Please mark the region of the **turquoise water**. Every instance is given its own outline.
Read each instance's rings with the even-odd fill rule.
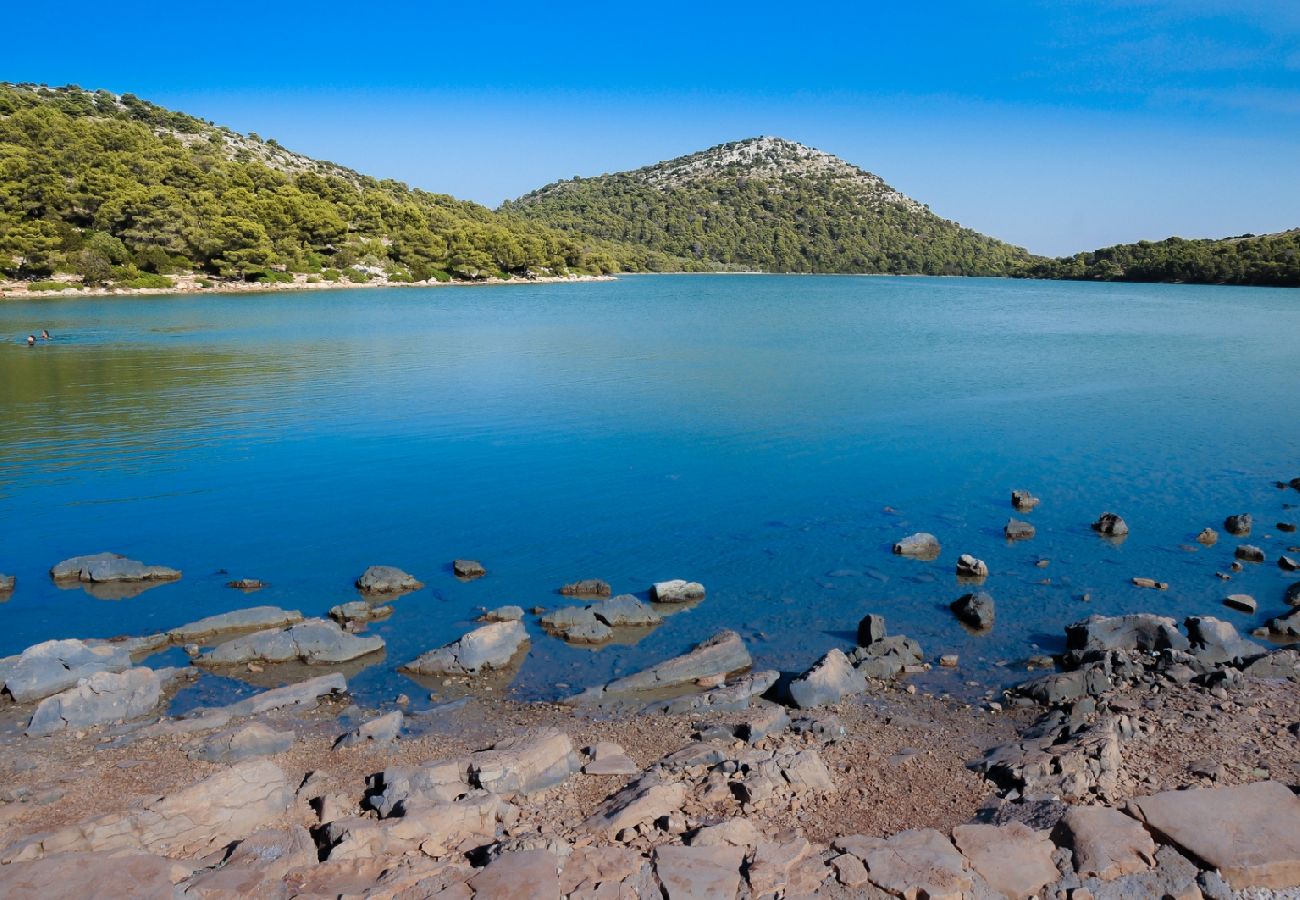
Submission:
[[[18,575],[18,589],[0,609],[0,655],[52,637],[146,633],[240,606],[272,603],[316,615],[355,596],[350,584],[368,564],[397,564],[428,584],[395,602],[396,615],[371,627],[388,641],[387,657],[351,676],[361,700],[381,703],[403,690],[422,703],[428,690],[394,671],[397,665],[468,630],[480,605],[557,606],[561,583],[594,576],[642,596],[651,582],[680,576],[706,583],[709,598],[632,644],[584,650],[545,635],[530,616],[533,646],[511,689],[523,697],[554,697],[680,651],[725,625],[741,631],[760,665],[801,670],[829,647],[850,644],[858,618],[873,611],[921,642],[929,657],[958,652],[962,668],[929,676],[941,690],[1022,673],[994,665],[1059,647],[1063,625],[1093,612],[1213,613],[1247,630],[1279,612],[1287,576],[1272,563],[1298,536],[1275,533],[1273,522],[1300,519],[1300,493],[1273,486],[1300,473],[1300,294],[1281,290],[954,279],[787,276],[651,276],[582,284],[0,302],[0,407],[5,425],[0,450],[0,571]],[[184,580],[115,601],[53,586],[45,573],[60,558],[107,549],[185,570]],[[962,592],[952,568],[963,551],[988,560],[999,622],[988,636],[966,633],[946,608]],[[1271,559],[1222,584],[1236,541],[1189,553],[1196,532],[1247,510]],[[1001,538],[1013,486],[1038,493],[1037,539],[1010,546]],[[890,543],[918,529],[935,532],[945,549],[933,564],[892,557]],[[1105,509],[1122,513],[1133,533],[1122,545],[1097,539],[1088,524]],[[481,559],[490,575],[462,584],[449,573],[453,557]],[[1228,591],[1252,592],[1261,603],[1255,618],[1221,606]],[[181,706],[237,685],[210,677],[177,700]],[[222,585],[244,575],[272,585],[247,597]],[[28,350],[18,339],[47,326],[56,341]],[[1171,582],[1162,594],[1129,585],[1134,574]]]

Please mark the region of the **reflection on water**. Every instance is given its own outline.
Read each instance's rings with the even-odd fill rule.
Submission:
[[[1297,294],[1281,290],[1009,282],[976,279],[680,276],[627,278],[615,283],[200,297],[4,300],[0,332],[20,336],[48,326],[56,341],[33,349],[0,341],[0,522],[0,571],[20,577],[5,607],[0,655],[50,637],[150,633],[242,606],[268,604],[316,615],[357,596],[351,582],[370,564],[396,564],[429,585],[394,602],[395,615],[370,627],[388,642],[387,658],[351,676],[366,703],[424,690],[394,668],[472,628],[478,607],[555,605],[553,586],[591,575],[644,599],[650,583],[680,576],[705,583],[709,598],[639,637],[591,652],[547,635],[530,614],[531,649],[506,687],[527,697],[567,694],[682,651],[725,625],[741,631],[760,666],[801,670],[828,647],[851,643],[858,619],[872,611],[919,640],[929,655],[960,653],[961,668],[935,678],[1014,677],[996,664],[1058,647],[1064,624],[1088,614],[1144,609],[1171,615],[1218,614],[1245,630],[1278,613],[1288,574],[1271,565],[1247,567],[1229,586],[1261,600],[1258,617],[1221,606],[1234,540],[1190,555],[1180,548],[1229,513],[1253,511],[1257,522],[1296,521],[1300,494],[1272,486],[1297,475]],[[46,572],[53,561],[103,548],[185,570],[184,579],[110,604],[52,585]],[[962,552],[987,561],[999,622],[989,634],[967,633],[947,608],[962,592],[953,568]],[[933,563],[893,557],[890,545],[916,530],[936,533],[944,550]],[[1133,530],[1122,544],[1099,540],[1088,526],[1105,509],[1121,513]],[[488,576],[460,583],[446,567],[457,556],[483,560]],[[229,570],[271,582],[255,599],[225,588]],[[1036,526],[1034,539],[1007,543],[1002,529],[1011,514]],[[228,688],[240,681],[207,675],[176,702]],[[1043,502],[1033,513],[1010,508],[1011,488],[1031,489]],[[1251,539],[1275,557],[1288,543],[1262,526]],[[1143,591],[1128,582],[1136,574],[1171,583],[1168,592]]]

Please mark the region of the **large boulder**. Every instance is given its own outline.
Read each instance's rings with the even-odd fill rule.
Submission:
[[[952,603],[950,607],[959,620],[972,628],[983,630],[991,628],[995,621],[995,605],[994,600],[990,594],[982,592],[964,594]]]
[[[592,688],[572,698],[569,702],[581,705],[597,704],[608,700],[631,699],[648,692],[687,688],[700,681],[712,681],[751,668],[752,659],[742,639],[734,631],[724,630],[684,654],[659,663],[647,669],[615,680],[603,686]]]
[[[194,859],[222,849],[282,815],[294,801],[294,785],[281,769],[265,759],[236,764],[175,793],[149,800],[128,811],[110,813],[49,832],[28,837],[0,852],[0,862],[11,863],[62,853],[107,851],[121,854],[144,851],[178,859]]]
[[[1131,614],[1111,617],[1095,615],[1066,627],[1067,649],[1081,653],[1107,652],[1115,650],[1157,652],[1165,649],[1186,650],[1189,646],[1188,640],[1178,630],[1176,622],[1172,618],[1148,614]]]
[[[788,688],[791,699],[798,708],[806,709],[838,703],[844,696],[860,693],[866,689],[866,678],[856,669],[840,649],[832,649],[811,668],[791,681]]]
[[[182,575],[181,571],[164,566],[144,564],[115,553],[104,552],[100,553],[75,557],[57,563],[49,572],[55,581],[78,581],[90,583],[168,581],[179,579]]]
[[[683,579],[673,579],[667,581],[655,583],[650,590],[650,596],[652,601],[660,603],[685,603],[703,600],[706,594],[704,586],[697,582],[690,582]]]
[[[443,647],[430,651],[403,666],[401,670],[420,675],[475,675],[481,672],[506,668],[530,639],[521,621],[488,623],[469,632],[459,639]]]
[[[940,542],[933,534],[921,532],[906,537],[893,545],[892,552],[897,555],[901,555],[919,559],[931,560],[937,558],[941,550]]]
[[[392,594],[409,592],[423,588],[423,583],[403,570],[392,566],[380,565],[368,567],[355,584],[358,590],[365,594]]]
[[[139,667],[120,672],[98,672],[79,682],[77,686],[42,700],[34,712],[26,731],[29,736],[42,736],[65,730],[120,722],[141,716],[153,710],[160,700],[163,683],[160,673],[148,668]]]
[[[29,702],[53,695],[75,685],[82,679],[99,672],[122,672],[132,666],[129,648],[107,644],[89,645],[81,640],[66,639],[46,641],[28,648],[19,655],[0,659],[0,685],[16,702]]]
[[[308,619],[287,629],[268,629],[233,639],[217,646],[212,651],[195,660],[201,664],[215,666],[242,664],[252,662],[273,663],[296,662],[311,665],[326,665],[342,663],[384,650],[384,640],[377,636],[357,636],[344,631],[337,623],[323,619]]]
[[[489,750],[476,752],[469,757],[468,772],[470,784],[494,794],[509,795],[531,795],[558,785],[580,770],[581,764],[571,739],[566,733],[554,728],[547,728],[539,731],[515,736],[499,742]]]
[[[259,606],[211,616],[168,630],[166,634],[169,640],[175,643],[186,643],[204,640],[223,633],[286,627],[303,621],[303,615],[295,610],[285,610],[271,606]]]
[[[1261,645],[1241,637],[1231,623],[1207,616],[1194,616],[1186,619],[1185,624],[1189,637],[1191,653],[1204,663],[1215,666],[1227,663],[1246,661],[1265,654],[1267,650]]]
[[[1130,532],[1127,523],[1116,513],[1104,512],[1091,526],[1094,531],[1104,536],[1117,538],[1125,536]]]

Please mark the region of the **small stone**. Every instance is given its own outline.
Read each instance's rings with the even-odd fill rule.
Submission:
[[[1012,490],[1011,495],[1011,500],[1013,507],[1020,511],[1025,512],[1032,511],[1040,502],[1039,498],[1028,491],[1022,490]]]
[[[1009,541],[1019,541],[1031,539],[1035,537],[1036,529],[1031,523],[1011,518],[1004,527],[1004,536]]]
[[[1165,582],[1161,582],[1151,578],[1145,577],[1132,577],[1131,582],[1138,587],[1161,590],[1167,590],[1169,585]]]
[[[472,579],[481,577],[485,575],[486,571],[483,565],[476,560],[460,559],[453,560],[453,572],[456,577],[463,579]]]
[[[583,579],[560,587],[560,593],[565,596],[596,597],[607,597],[611,595],[611,586],[606,582],[599,579]]]
[[[967,554],[962,554],[957,561],[955,572],[959,578],[981,579],[987,577],[989,573],[988,566],[984,561]]]
[[[507,605],[486,611],[479,616],[479,621],[491,623],[494,622],[509,622],[522,620],[524,616],[524,612],[522,608],[516,605]]]
[[[1196,540],[1204,546],[1212,546],[1216,544],[1219,538],[1218,532],[1211,528],[1205,527],[1198,535]]]
[[[1264,562],[1266,558],[1264,551],[1257,546],[1249,545],[1241,545],[1236,548],[1235,557],[1240,560],[1252,562]]]
[[[1117,514],[1105,512],[1092,524],[1093,530],[1104,536],[1113,537],[1124,537],[1130,532],[1126,522]]]

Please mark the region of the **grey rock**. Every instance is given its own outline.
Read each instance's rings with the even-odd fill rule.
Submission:
[[[253,591],[260,590],[266,587],[265,583],[258,579],[250,578],[240,578],[226,582],[225,587],[246,591]]]
[[[704,586],[697,582],[691,582],[681,579],[673,579],[663,582],[655,583],[650,590],[651,599],[655,602],[662,603],[685,603],[703,600],[706,594]]]
[[[1279,556],[1278,567],[1285,571],[1300,571],[1300,561],[1284,554]]]
[[[385,645],[382,638],[375,636],[359,636],[343,631],[337,623],[322,619],[308,619],[287,629],[270,629],[235,638],[219,645],[195,662],[215,666],[260,662],[272,663],[297,662],[312,665],[324,665],[341,663],[383,650]]]
[[[356,586],[363,594],[381,594],[402,593],[421,589],[425,585],[411,575],[396,567],[382,565],[368,567],[361,577],[356,581]]]
[[[865,678],[852,664],[843,652],[838,649],[832,649],[811,668],[791,681],[789,688],[790,697],[798,708],[805,709],[838,703],[844,696],[863,692],[866,688]]]
[[[216,733],[205,739],[202,745],[189,753],[189,758],[216,763],[232,764],[247,759],[277,754],[289,749],[296,740],[292,731],[277,731],[262,723],[252,722],[243,726]]]
[[[1252,515],[1248,514],[1232,515],[1227,517],[1224,522],[1224,529],[1230,534],[1237,537],[1241,537],[1248,536],[1251,532],[1253,524]]]
[[[743,718],[737,727],[736,734],[739,738],[752,744],[785,730],[791,723],[790,717],[783,708],[774,704],[766,704]]]
[[[1057,705],[1073,703],[1086,697],[1097,697],[1111,688],[1113,684],[1104,669],[1098,666],[1091,666],[1086,668],[1062,673],[1051,673],[1028,681],[1016,687],[1016,693],[1030,698],[1043,705]]]
[[[380,745],[389,744],[397,739],[404,722],[404,715],[399,709],[367,721],[339,738],[335,745],[335,749],[364,745]]]
[[[1035,537],[1036,529],[1031,523],[1013,518],[1010,518],[1004,528],[1004,535],[1007,540],[1012,541],[1018,541],[1031,539]]]
[[[920,532],[904,538],[893,545],[892,552],[897,555],[901,555],[921,559],[931,560],[937,558],[941,550],[940,542],[933,534]]]
[[[565,596],[594,597],[609,597],[611,593],[611,586],[605,581],[598,579],[583,579],[560,587],[560,593]]]
[[[91,645],[76,639],[47,641],[30,647],[18,655],[0,659],[0,683],[16,702],[29,702],[50,696],[75,685],[82,679],[99,672],[122,672],[132,666],[129,648],[110,644]]]
[[[549,612],[540,618],[541,624],[549,631],[560,636],[569,643],[595,644],[605,642],[613,636],[613,630],[598,618],[590,607],[566,607]]]
[[[1300,606],[1300,582],[1296,582],[1288,586],[1284,594],[1284,602],[1291,606]]]
[[[271,606],[260,606],[212,616],[169,630],[165,634],[172,643],[185,643],[203,640],[222,633],[285,627],[304,621],[302,614],[295,610],[285,610]]]
[[[860,620],[857,631],[857,642],[860,647],[866,647],[886,637],[886,623],[883,616],[870,614]]]
[[[482,564],[476,560],[462,559],[457,559],[453,561],[453,572],[456,577],[464,579],[469,579],[481,577],[486,574],[486,570]]]
[[[356,600],[337,605],[331,608],[328,614],[330,618],[342,625],[367,622],[385,618],[391,615],[395,609],[391,606],[373,604],[363,600]]]
[[[404,671],[425,675],[474,675],[482,672],[506,668],[529,641],[528,633],[520,621],[489,623],[471,631],[458,640],[443,647],[428,652],[402,667]]]
[[[79,682],[77,686],[42,700],[36,709],[26,731],[29,736],[42,736],[69,729],[76,729],[125,721],[151,712],[161,699],[162,681],[161,673],[139,666],[122,672],[98,672]]]
[[[1282,637],[1300,637],[1300,608],[1296,608],[1286,615],[1276,617],[1269,621],[1267,628],[1270,634]]]
[[[983,630],[991,628],[995,621],[995,603],[991,595],[985,592],[976,592],[962,595],[949,606],[960,621],[973,628]]]
[[[688,687],[698,681],[715,679],[748,669],[752,664],[752,659],[739,635],[730,630],[724,630],[682,655],[662,662],[640,672],[617,679],[601,687],[591,688],[567,701],[579,705],[597,704],[622,697],[632,697],[647,692]]]
[[[780,674],[772,669],[747,674],[721,686],[696,694],[688,694],[647,704],[642,710],[644,714],[661,713],[675,715],[690,713],[733,712],[750,708],[752,699],[765,693],[775,684]]]
[[[1104,536],[1115,537],[1121,537],[1130,533],[1126,522],[1117,514],[1105,512],[1092,525],[1093,530]]]
[[[1024,490],[1013,490],[1011,493],[1011,501],[1013,506],[1018,510],[1025,512],[1032,511],[1039,504],[1040,500],[1036,496],[1029,492]]]
[[[657,625],[663,621],[663,617],[651,607],[630,594],[623,594],[591,607],[597,617],[611,627],[641,627]]]
[[[848,655],[849,660],[864,677],[880,680],[890,680],[902,673],[905,667],[921,665],[923,657],[921,647],[915,641],[905,636],[897,635],[880,639],[865,647],[859,647]]]
[[[1257,602],[1251,595],[1240,593],[1228,595],[1224,600],[1224,604],[1231,608],[1248,613],[1253,614],[1257,611]]]
[[[1287,679],[1293,681],[1300,681],[1300,652],[1289,648],[1276,650],[1249,663],[1242,671],[1246,676],[1262,679]]]
[[[968,554],[962,554],[957,561],[955,569],[958,578],[982,579],[987,577],[989,573],[987,563]]]
[[[90,583],[153,581],[172,581],[180,578],[183,574],[178,570],[162,566],[144,564],[115,553],[103,552],[70,558],[55,565],[50,571],[51,577],[57,581],[75,580]]]
[[[487,622],[502,622],[521,621],[524,616],[524,610],[520,607],[516,605],[507,605],[484,612],[479,618],[480,621]]]
[[[1187,639],[1181,634],[1172,618],[1146,614],[1132,614],[1112,617],[1095,615],[1066,627],[1067,649],[1083,653],[1108,652],[1114,650],[1155,652],[1166,649],[1185,650],[1189,647]]]
[[[1237,547],[1234,554],[1237,560],[1253,562],[1263,562],[1267,559],[1263,550],[1255,545],[1243,545]]]

